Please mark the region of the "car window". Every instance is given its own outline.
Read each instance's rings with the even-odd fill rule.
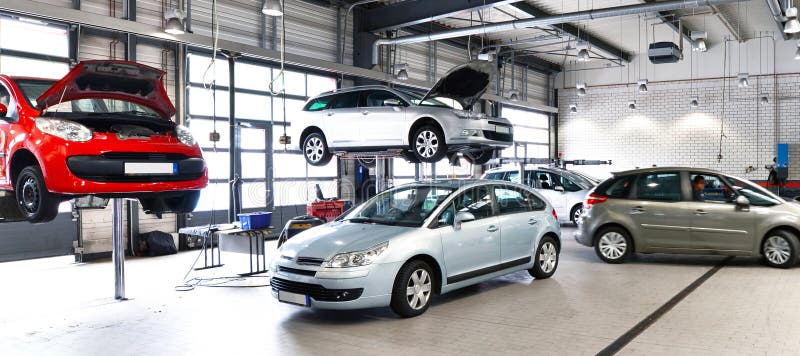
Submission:
[[[320,111],[325,109],[328,105],[331,100],[334,96],[332,94],[327,96],[319,97],[312,100],[308,102],[303,110],[306,111]]]
[[[15,107],[13,99],[10,94],[10,93],[4,85],[0,85],[0,102],[7,107],[7,112],[4,117],[13,117]]]
[[[348,92],[335,95],[331,102],[329,106],[330,109],[337,109],[354,108],[358,107],[358,103],[360,95],[359,92]]]
[[[490,189],[486,186],[476,187],[463,193],[455,199],[455,209],[459,212],[470,212],[478,219],[490,217],[493,215],[492,201]]]
[[[504,178],[505,172],[494,172],[490,173],[487,173],[485,177],[485,179],[490,180],[504,180]]]
[[[750,183],[731,177],[724,177],[733,187],[737,194],[740,194],[744,196],[750,201],[750,205],[757,206],[771,206],[779,204],[781,202],[767,192],[762,188]]]
[[[370,91],[365,91],[364,94],[361,106],[368,107],[381,107],[385,106],[384,101],[388,99],[395,99],[399,101],[401,106],[406,106],[406,103],[398,96],[391,92],[384,90],[372,90]]]
[[[566,177],[556,174],[551,174],[551,178],[553,182],[554,182],[556,186],[562,186],[565,191],[576,192],[582,190],[583,188],[576,184]]]
[[[637,189],[637,199],[646,200],[673,201],[681,201],[681,190],[680,173],[676,172],[660,172],[658,173],[649,173],[641,175],[636,185]]]
[[[454,188],[422,186],[409,186],[386,191],[371,199],[356,210],[348,214],[344,219],[352,222],[417,227],[423,223],[441,203],[445,201],[454,190]]]
[[[633,175],[614,177],[607,180],[600,184],[595,190],[595,194],[606,196],[610,198],[627,198],[629,197],[633,181],[637,176]]]
[[[526,195],[520,190],[508,187],[495,187],[494,190],[498,205],[498,214],[511,214],[530,211],[532,210],[532,203],[527,195]]]
[[[536,171],[535,174],[536,180],[538,181],[540,189],[550,189],[550,190],[554,189],[555,185],[552,179],[551,178],[549,173],[542,171]]]
[[[707,174],[691,173],[689,177],[692,190],[692,200],[695,201],[718,202],[732,202],[732,197],[733,193],[723,181],[716,175]]]

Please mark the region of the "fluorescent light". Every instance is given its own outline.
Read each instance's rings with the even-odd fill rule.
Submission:
[[[262,13],[269,16],[273,16],[277,17],[279,16],[283,16],[284,12],[283,11],[283,7],[280,0],[265,0],[262,7]]]

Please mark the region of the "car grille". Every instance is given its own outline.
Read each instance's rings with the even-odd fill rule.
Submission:
[[[294,274],[309,276],[315,276],[316,272],[317,271],[304,270],[287,267],[282,266],[278,266],[278,271],[280,272],[284,272]]]
[[[100,155],[105,158],[117,160],[138,161],[177,161],[189,158],[191,158],[183,154],[175,153],[161,153],[139,152],[110,152]]]
[[[495,121],[490,121],[488,122],[491,126],[492,125],[507,127],[512,127],[512,125],[506,123]]]
[[[199,157],[190,157],[182,154],[172,153],[150,153],[112,152],[96,156],[72,156],[67,158],[67,165],[71,173],[82,179],[100,182],[169,182],[194,180],[203,177],[205,166],[203,159]],[[177,164],[177,174],[165,175],[125,175],[124,170],[125,162],[166,163]]]
[[[319,258],[305,257],[297,257],[296,263],[300,265],[319,266],[324,262],[324,259]]]
[[[495,131],[485,130],[483,130],[483,134],[485,138],[496,141],[507,142],[513,142],[513,134],[507,134],[499,133]]]
[[[339,290],[333,289],[328,289],[320,285],[290,281],[283,279],[273,277],[270,281],[271,288],[276,291],[283,291],[300,294],[307,295],[317,301],[334,302],[357,300],[363,293],[363,288],[353,289],[343,289]]]

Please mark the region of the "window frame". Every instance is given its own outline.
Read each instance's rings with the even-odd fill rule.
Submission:
[[[401,104],[401,107],[408,107],[409,103],[399,95],[389,90],[385,89],[366,89],[360,91],[359,108],[382,108],[393,107],[391,106],[383,106],[385,105],[377,106],[367,106],[367,97],[372,94],[380,92],[384,92],[389,94],[393,96],[399,100]]]

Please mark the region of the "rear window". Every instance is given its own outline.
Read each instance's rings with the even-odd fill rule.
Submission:
[[[613,177],[605,181],[598,185],[594,192],[596,194],[606,196],[612,198],[628,198],[635,176],[633,175],[629,175],[625,176],[619,176]]]
[[[486,174],[485,179],[490,180],[504,180],[504,178],[505,172],[492,172],[494,173],[490,173]]]

